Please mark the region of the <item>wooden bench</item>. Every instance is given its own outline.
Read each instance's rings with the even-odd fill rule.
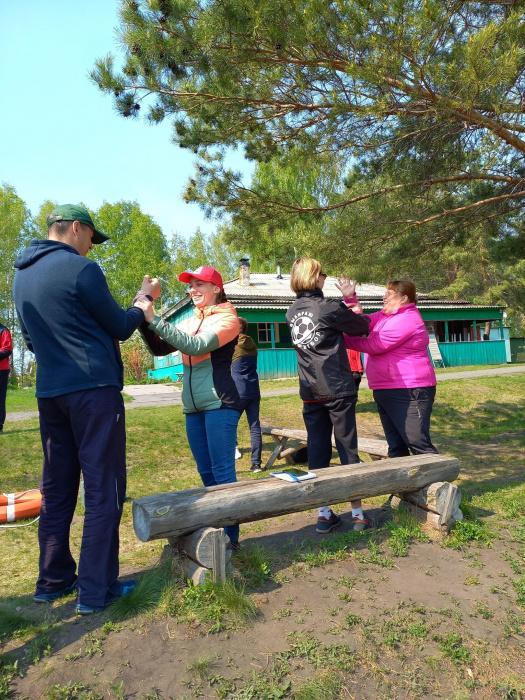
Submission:
[[[459,476],[459,464],[457,459],[447,455],[424,454],[372,462],[332,467],[318,471],[317,478],[297,483],[286,482],[272,477],[211,487],[159,494],[144,497],[133,501],[133,522],[136,535],[143,542],[166,538],[180,557],[188,577],[200,584],[208,573],[216,580],[224,580],[231,552],[227,549],[228,539],[220,528],[228,526],[306,510],[324,505],[389,494],[398,494],[419,517],[445,532],[455,520],[460,518],[458,488],[448,483]]]
[[[264,466],[265,471],[270,469],[277,459],[285,459],[288,464],[294,464],[293,456],[297,451],[305,447],[307,443],[307,430],[281,428],[272,426],[263,421],[261,424],[261,430],[263,434],[272,436],[276,444],[275,448]],[[370,455],[373,460],[382,459],[388,457],[388,446],[386,441],[373,438],[369,438],[358,436],[358,451]],[[295,444],[288,447],[288,440],[292,440]],[[335,440],[332,436],[332,444],[335,449]]]

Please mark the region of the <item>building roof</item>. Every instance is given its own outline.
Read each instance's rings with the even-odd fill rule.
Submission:
[[[290,275],[286,274],[250,273],[250,285],[240,285],[240,277],[224,283],[224,290],[228,299],[239,309],[259,309],[266,308],[287,310],[296,297],[290,286]],[[418,306],[422,308],[433,309],[468,308],[472,309],[503,308],[499,305],[483,304],[472,304],[467,301],[438,298],[433,295],[418,292]],[[357,285],[357,294],[362,305],[369,309],[380,309],[382,305],[385,286],[367,283]],[[337,277],[327,277],[323,289],[324,297],[341,299],[341,294],[335,285]],[[164,316],[171,316],[180,309],[185,307],[190,301],[188,295],[165,312]]]

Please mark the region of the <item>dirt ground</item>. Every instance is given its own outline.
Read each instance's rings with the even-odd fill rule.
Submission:
[[[62,605],[64,620],[51,657],[31,667],[27,675],[16,683],[17,697],[39,698],[54,685],[78,684],[104,692],[105,697],[148,698],[286,697],[282,695],[221,695],[221,690],[242,687],[251,674],[271,674],[276,653],[288,654],[292,676],[300,680],[316,675],[316,664],[290,647],[293,634],[337,651],[339,645],[347,645],[352,656],[344,682],[337,696],[362,699],[423,697],[428,698],[495,698],[494,684],[499,676],[525,678],[524,630],[509,632],[509,620],[516,611],[510,583],[511,568],[494,547],[463,553],[444,548],[434,541],[412,545],[408,556],[395,559],[392,568],[352,556],[314,568],[289,563],[289,553],[307,538],[317,538],[309,514],[301,514],[263,523],[263,531],[245,538],[244,545],[257,544],[274,552],[279,583],[270,582],[254,595],[260,612],[257,620],[246,628],[208,635],[203,627],[178,624],[174,620],[150,621],[146,618],[127,622],[94,645],[102,620],[75,618],[72,601]],[[472,662],[459,665],[441,655],[436,635],[443,638],[458,628],[472,651]],[[467,680],[474,685],[478,676],[484,684],[467,695],[457,694]],[[411,636],[402,630],[418,624],[429,631],[423,638]],[[207,659],[204,678],[195,674],[195,660]],[[375,518],[388,518],[386,510],[374,509]],[[479,614],[482,605],[492,612],[489,620]],[[343,528],[349,527],[347,514]]]
[[[525,615],[516,596],[516,563],[523,555],[524,530],[519,538],[489,505],[475,514],[489,521],[496,538],[493,542],[471,542],[462,550],[449,549],[435,536],[427,541],[411,543],[406,556],[395,556],[389,546],[388,526],[377,528],[372,540],[364,538],[346,549],[343,556],[322,560],[316,546],[349,531],[350,513],[346,505],[335,508],[343,517],[343,526],[335,533],[322,537],[314,532],[314,513],[300,513],[242,526],[242,549],[258,548],[267,553],[272,575],[266,581],[247,591],[258,608],[257,618],[245,625],[212,633],[208,624],[145,613],[114,624],[110,612],[83,619],[75,616],[73,598],[53,606],[59,623],[40,661],[29,666],[13,685],[16,698],[56,700],[99,700],[103,698],[154,700],[206,698],[233,700],[335,700],[342,697],[357,700],[389,700],[419,698],[458,700],[522,700],[525,696]],[[459,440],[437,445],[444,451],[462,455],[462,484],[486,484],[489,492],[523,480],[523,461],[517,433],[502,434],[482,447]],[[379,527],[392,520],[392,510],[378,499],[365,505]],[[28,650],[14,638],[5,651],[16,651],[21,660]],[[32,603],[22,603],[21,614],[29,614]],[[315,557],[297,556],[311,547]],[[142,571],[123,571],[129,577]]]

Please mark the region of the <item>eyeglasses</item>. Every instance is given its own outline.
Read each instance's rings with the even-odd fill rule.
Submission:
[[[321,277],[326,278],[327,276],[327,274],[321,271],[318,276]]]

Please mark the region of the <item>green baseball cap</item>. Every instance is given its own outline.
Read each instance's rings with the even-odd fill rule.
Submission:
[[[78,221],[88,226],[93,229],[92,243],[96,244],[100,244],[108,240],[108,236],[96,228],[92,219],[87,209],[81,205],[65,204],[56,207],[47,218],[47,222],[48,228],[58,221]]]

